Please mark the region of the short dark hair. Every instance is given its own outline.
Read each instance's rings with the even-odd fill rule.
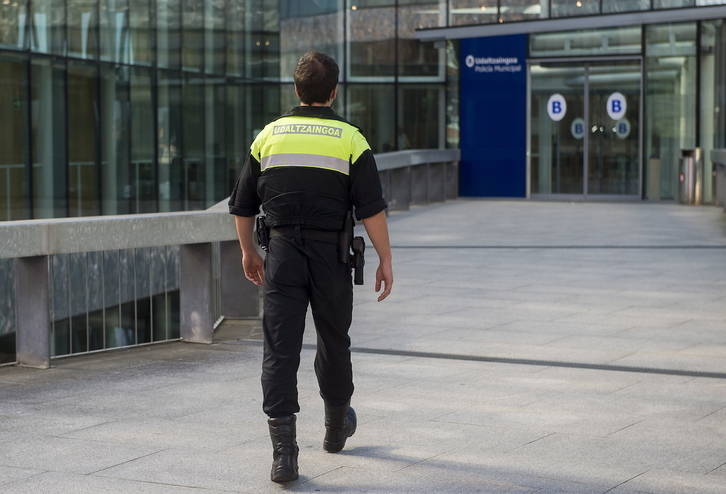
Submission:
[[[339,73],[339,68],[335,60],[325,53],[317,51],[307,51],[299,60],[294,71],[294,80],[298,95],[302,103],[309,105],[315,103],[324,103],[328,102],[333,91],[338,83]]]

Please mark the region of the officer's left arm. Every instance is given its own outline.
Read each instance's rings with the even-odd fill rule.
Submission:
[[[264,281],[264,263],[262,258],[256,248],[254,238],[254,227],[255,217],[235,216],[235,224],[242,252],[242,264],[246,278],[257,285],[263,285]]]
[[[378,298],[379,302],[385,299],[391,292],[393,282],[392,261],[392,257],[386,218],[384,210],[375,215],[367,218],[362,219],[363,224],[370,239],[379,257],[379,265],[376,272],[376,278],[375,291],[379,292],[383,286],[383,291]]]

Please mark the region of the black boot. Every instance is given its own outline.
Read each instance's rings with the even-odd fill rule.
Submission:
[[[269,418],[268,423],[273,449],[273,461],[271,473],[271,480],[280,483],[293,481],[299,479],[298,468],[298,454],[299,450],[296,440],[296,415],[275,418]]]
[[[355,412],[349,402],[343,405],[334,407],[325,403],[325,422],[326,432],[323,446],[324,450],[331,453],[335,453],[341,451],[345,445],[346,440],[355,433],[357,425],[357,420]]]

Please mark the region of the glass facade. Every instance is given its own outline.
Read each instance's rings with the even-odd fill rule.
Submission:
[[[445,50],[415,40],[415,29],[446,26],[447,3],[443,0],[330,0],[310,3],[287,0],[98,0],[14,0],[0,5],[0,83],[9,90],[2,93],[14,118],[4,120],[2,138],[0,220],[65,217],[201,209],[226,198],[255,132],[295,102],[291,89],[292,71],[299,55],[307,49],[325,50],[337,58],[342,70],[338,111],[362,126],[378,151],[442,146],[445,123]]]

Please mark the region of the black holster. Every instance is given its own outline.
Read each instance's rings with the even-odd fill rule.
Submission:
[[[347,265],[354,270],[354,284],[359,285],[364,285],[363,275],[365,243],[363,237],[354,237],[353,234],[354,223],[352,211],[347,211],[343,229],[339,234],[339,260]]]
[[[269,246],[270,230],[266,224],[264,214],[256,217],[256,230],[257,240],[260,247],[265,251],[267,251]]]

